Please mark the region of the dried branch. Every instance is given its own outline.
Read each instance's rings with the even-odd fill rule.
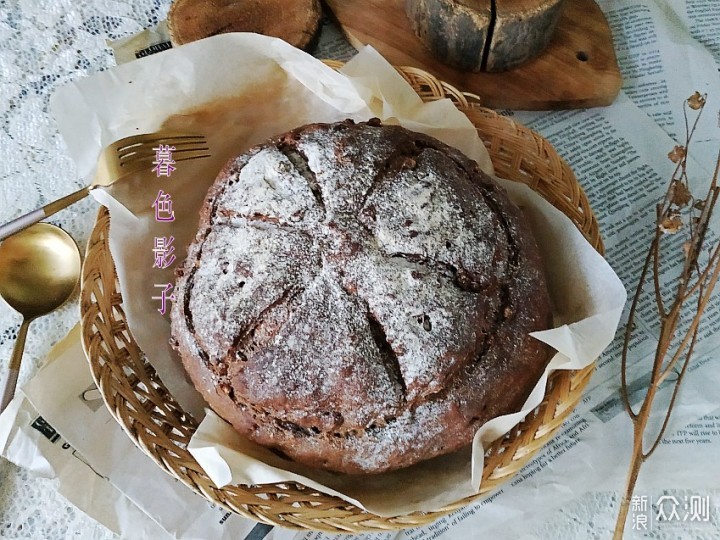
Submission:
[[[706,250],[706,237],[712,214],[720,192],[717,181],[720,168],[720,155],[705,199],[695,199],[688,188],[687,161],[690,144],[706,102],[706,96],[697,92],[683,104],[686,133],[685,146],[675,146],[668,156],[676,165],[667,190],[661,202],[657,205],[655,231],[646,256],[631,305],[623,343],[621,367],[621,390],[622,400],[633,426],[633,447],[625,491],[621,504],[614,535],[615,540],[622,538],[629,507],[641,466],[655,452],[665,433],[696,344],[701,320],[720,275],[720,243],[716,240],[707,250],[709,257],[706,263],[701,263],[701,256]],[[629,347],[635,327],[635,318],[645,284],[648,279],[652,279],[660,332],[648,387],[639,411],[635,412],[629,399],[627,377]],[[674,293],[671,304],[667,305],[663,297],[663,288],[660,277],[664,261],[661,248],[666,235],[687,233],[687,241],[683,244],[684,262],[680,274],[666,289]],[[645,434],[656,394],[671,373],[677,373],[678,364],[682,364],[666,407],[662,424],[649,449],[644,451]],[[688,327],[682,331],[680,327],[681,316],[689,301],[696,297],[693,317]],[[698,111],[691,125],[688,120],[688,109]]]

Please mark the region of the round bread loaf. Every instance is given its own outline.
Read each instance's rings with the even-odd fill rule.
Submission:
[[[374,121],[358,124],[349,121],[335,124],[312,124],[281,135],[229,161],[210,190],[201,213],[199,229],[178,276],[172,313],[173,342],[193,383],[214,410],[247,437],[303,464],[346,473],[374,473],[404,467],[469,445],[477,428],[492,417],[518,410],[543,372],[550,354],[547,347],[527,334],[551,325],[550,303],[536,245],[521,213],[497,184],[460,152],[428,136]]]

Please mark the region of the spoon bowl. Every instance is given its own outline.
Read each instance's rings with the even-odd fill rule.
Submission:
[[[36,318],[47,314],[58,308],[68,300],[76,288],[81,273],[81,259],[78,247],[70,235],[58,227],[45,223],[38,223],[8,238],[0,244],[0,295],[9,305],[24,317],[11,358],[8,373],[2,376],[0,412],[2,412],[14,395],[25,339],[30,322]]]

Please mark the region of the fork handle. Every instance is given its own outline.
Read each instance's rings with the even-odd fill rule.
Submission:
[[[90,187],[86,186],[73,193],[30,212],[0,226],[0,241],[52,215],[89,195]]]

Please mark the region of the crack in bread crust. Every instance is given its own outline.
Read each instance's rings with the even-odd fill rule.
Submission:
[[[309,166],[308,160],[304,154],[297,149],[286,143],[282,143],[277,146],[278,150],[284,154],[293,165],[298,173],[305,179],[319,207],[325,210],[325,206],[322,195],[322,191],[317,181],[315,174]]]
[[[405,400],[407,393],[407,387],[402,375],[402,371],[397,356],[388,342],[383,327],[372,313],[368,307],[366,315],[372,337],[385,363],[386,368],[391,379],[396,379],[402,390],[402,395]]]
[[[374,190],[382,181],[393,173],[405,167],[411,166],[422,150],[421,146],[417,145],[415,141],[411,140],[399,146],[384,162],[379,168],[377,173],[373,178],[370,187],[365,191],[359,209],[363,209]]]

